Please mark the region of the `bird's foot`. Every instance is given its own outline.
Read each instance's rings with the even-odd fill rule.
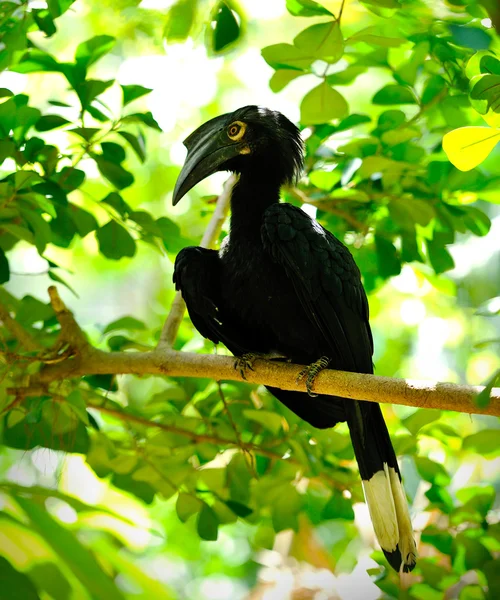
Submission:
[[[318,396],[312,390],[313,385],[316,378],[321,371],[328,367],[331,359],[325,356],[321,357],[321,358],[305,368],[299,373],[296,379],[297,383],[305,378],[306,389],[309,396],[314,397]]]
[[[253,365],[256,359],[263,358],[263,355],[256,353],[246,353],[239,357],[235,357],[234,368],[235,370],[239,370],[241,377],[246,381],[246,372],[249,370],[253,371]]]
[[[253,367],[254,362],[258,359],[265,360],[278,360],[280,359],[290,361],[287,357],[277,352],[263,353],[257,353],[249,352],[251,353],[246,353],[239,357],[235,357],[234,369],[239,371],[242,378],[246,380],[246,374],[247,370],[254,370]]]

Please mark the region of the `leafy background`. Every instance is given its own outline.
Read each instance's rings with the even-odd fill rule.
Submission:
[[[198,0],[49,1],[32,4],[6,1],[0,4],[0,281],[0,304],[30,338],[3,326],[0,401],[0,598],[69,598],[248,599],[323,598],[494,599],[500,596],[499,419],[393,406],[383,407],[402,468],[418,536],[420,559],[416,571],[402,583],[376,548],[345,426],[321,432],[302,423],[260,387],[200,379],[92,376],[52,384],[45,395],[18,400],[13,391],[41,368],[40,353],[53,347],[59,330],[45,290],[54,282],[93,343],[102,349],[139,351],[155,346],[172,297],[172,262],[181,246],[199,243],[225,176],[213,176],[174,209],[170,197],[184,154],[181,140],[204,120],[251,102],[279,109],[302,126],[307,148],[306,172],[298,187],[285,190],[284,197],[314,215],[349,246],[361,269],[370,299],[377,374],[493,385],[498,375],[500,270],[498,253],[500,152],[496,148],[500,108],[500,16],[495,1],[354,0],[350,1],[250,0],[241,3]],[[177,350],[214,352],[185,319],[176,342]],[[254,444],[255,452],[243,452],[238,440]]]

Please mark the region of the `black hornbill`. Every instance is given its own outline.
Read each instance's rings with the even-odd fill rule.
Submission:
[[[331,368],[372,374],[373,341],[369,323],[368,303],[357,266],[347,247],[299,208],[280,201],[280,187],[297,177],[303,166],[303,145],[298,128],[280,113],[256,106],[247,106],[207,121],[184,141],[188,153],[173,194],[174,206],[197,183],[215,171],[231,171],[240,176],[232,191],[230,234],[220,251],[191,247],[184,248],[176,258],[174,276],[175,287],[182,292],[193,324],[202,335],[215,343],[223,342],[236,357],[256,352],[261,355],[278,354],[298,364],[318,363],[321,357],[328,357]],[[270,392],[300,417],[317,428],[329,428],[342,421],[347,421],[375,533],[390,564],[395,570],[412,571],[416,562],[416,550],[408,507],[395,454],[379,404],[323,395],[312,397],[305,392],[287,391],[269,387]]]

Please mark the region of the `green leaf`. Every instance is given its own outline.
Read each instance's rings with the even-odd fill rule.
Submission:
[[[203,501],[196,497],[191,494],[181,492],[178,496],[176,503],[176,511],[178,516],[180,520],[184,523],[194,514],[198,513],[205,505]]]
[[[413,93],[409,88],[399,85],[388,84],[375,94],[372,99],[372,103],[378,105],[407,104],[417,104],[417,101]]]
[[[75,0],[47,0],[48,8],[51,14],[54,19],[63,15],[69,8],[73,4]]]
[[[126,116],[121,119],[122,123],[137,122],[142,123],[151,128],[161,132],[162,130],[158,123],[154,118],[150,111],[143,113],[134,113]]]
[[[488,587],[488,596],[489,600],[493,600],[496,598],[500,597],[500,560],[496,559],[489,562],[483,565],[482,570],[485,575],[487,579]]]
[[[436,274],[439,274],[454,268],[455,264],[451,255],[442,242],[438,238],[434,238],[431,240],[426,240],[426,242],[429,260]]]
[[[134,151],[138,157],[143,164],[145,160],[145,141],[143,136],[136,136],[126,131],[118,131],[117,133],[123,137],[127,141]]]
[[[224,502],[231,511],[241,518],[245,518],[254,512],[247,506],[238,502],[233,501],[229,500]]]
[[[115,209],[122,217],[127,218],[132,211],[128,205],[123,199],[117,192],[112,192],[105,197],[101,202],[107,204]]]
[[[77,297],[79,297],[78,295],[72,287],[61,277],[52,269],[49,269],[48,275],[50,279],[65,286],[67,288]]]
[[[313,0],[286,0],[286,7],[291,14],[295,16],[305,17],[328,16],[333,16],[331,12]]]
[[[43,303],[28,294],[22,300],[16,315],[16,319],[24,326],[29,326],[35,323],[52,319],[55,315],[51,305]]]
[[[44,115],[39,119],[35,125],[35,130],[42,132],[51,130],[68,124],[70,121],[58,115]]]
[[[190,34],[194,24],[196,14],[197,4],[197,0],[177,0],[168,11],[166,24],[163,34],[164,38],[170,43],[184,42]]]
[[[312,55],[316,59],[323,60],[331,64],[335,63],[342,57],[344,50],[344,44],[342,34],[339,25],[337,21],[332,21],[328,23],[322,23],[314,25],[302,31],[294,40],[294,44],[297,48],[305,53]]]
[[[123,106],[124,106],[139,98],[151,93],[152,89],[148,88],[138,85],[121,85],[123,96]]]
[[[442,413],[438,410],[422,409],[417,409],[413,414],[406,418],[402,419],[402,424],[415,436],[421,428],[435,421],[440,419]]]
[[[481,237],[489,233],[491,226],[491,222],[488,216],[480,210],[471,206],[466,206],[462,208],[464,210],[463,221],[465,226],[474,234]]]
[[[126,153],[124,149],[121,145],[114,142],[101,142],[101,146],[104,158],[109,161],[118,164],[124,161],[126,157]]]
[[[94,99],[114,84],[114,80],[109,80],[105,81],[88,79],[74,88],[80,100],[83,109],[86,110]]]
[[[304,504],[304,496],[298,493],[294,486],[286,484],[275,488],[272,503],[271,510],[271,514],[273,526],[276,533],[287,529],[291,529],[297,532],[299,527],[298,516]]]
[[[276,44],[263,48],[261,52],[264,59],[270,66],[277,70],[280,69],[292,69],[302,71],[308,69],[314,60],[314,57],[305,53],[294,46],[289,44]]]
[[[441,93],[444,88],[445,90],[446,83],[443,78],[438,75],[433,75],[426,82],[422,93],[421,100],[422,105],[426,105],[436,98],[437,95]]]
[[[342,95],[325,82],[324,82],[311,90],[303,99],[300,107],[301,113],[301,122],[306,125],[325,123],[329,122],[334,119],[339,119],[345,117],[349,110],[348,104]]]
[[[4,251],[0,247],[0,284],[3,284],[9,281],[10,277],[10,272],[9,263]]]
[[[487,110],[491,109],[495,112],[500,112],[500,75],[494,74],[489,74],[487,75],[480,75],[473,78],[470,83],[471,87],[470,98],[477,100],[485,100],[487,103]]]
[[[375,27],[367,27],[348,38],[345,42],[350,44],[352,43],[363,42],[375,46],[379,46],[387,48],[396,47],[408,42],[406,39],[395,36],[393,37],[385,35],[381,35],[379,28]]]
[[[87,112],[97,120],[104,123],[105,122],[109,122],[110,118],[95,106],[91,104],[86,107]],[[100,102],[97,99],[96,102]]]
[[[81,127],[77,127],[69,130],[69,132],[73,133],[81,137],[87,141],[87,142],[91,140],[97,133],[101,131],[100,129],[96,128]]]
[[[270,88],[273,92],[277,93],[282,90],[293,80],[303,75],[304,73],[298,70],[292,69],[277,69],[272,76],[269,83]]]
[[[112,220],[102,227],[98,229],[96,235],[99,245],[100,252],[107,258],[114,260],[118,260],[123,257],[134,257],[136,250],[136,244],[134,240],[127,230],[116,222]]]
[[[92,553],[84,546],[78,540],[67,528],[62,526],[50,516],[48,512],[41,506],[23,497],[17,496],[16,501],[29,518],[31,528],[40,534],[45,541],[53,549],[57,556],[61,559],[96,600],[124,600],[124,597],[112,580],[103,571]]]
[[[413,456],[417,470],[422,479],[428,481],[434,485],[443,487],[449,485],[450,481],[450,477],[442,465],[426,457],[420,456]]]
[[[244,457],[241,453],[234,455],[226,470],[227,478],[227,482],[232,500],[245,505],[250,499],[250,483],[252,478],[249,472],[247,464]]]
[[[38,49],[32,48],[26,52],[19,63],[10,67],[10,70],[20,73],[47,72],[61,72],[63,67],[50,55]]]
[[[211,35],[211,45],[214,52],[218,53],[222,52],[235,43],[240,36],[240,26],[236,16],[241,20],[241,16],[226,2],[219,2],[216,6],[212,18],[212,22],[209,27]]]
[[[498,442],[500,433],[500,430],[496,429],[485,429],[477,433],[471,435],[464,438],[462,445],[463,448],[477,453],[478,455],[492,458],[500,455],[500,446]]]
[[[479,512],[484,519],[493,506],[496,494],[495,488],[490,485],[479,485],[460,489],[456,493],[457,498],[466,508],[470,508]]]
[[[351,502],[347,499],[343,497],[342,493],[338,490],[334,490],[330,498],[324,507],[321,515],[323,520],[336,519],[354,520],[354,513]]]
[[[260,424],[270,431],[276,436],[282,427],[282,415],[270,411],[262,410],[246,409],[242,412],[246,418],[252,421],[256,422]]]
[[[130,316],[126,316],[109,323],[103,331],[103,334],[118,330],[145,330],[146,328],[145,324],[141,321],[135,318]]]
[[[52,233],[49,225],[38,212],[24,208],[21,209],[21,213],[29,225],[30,228],[33,233],[35,245],[40,255],[44,252],[47,244],[51,242],[52,238]]]
[[[56,31],[55,25],[51,15],[49,11],[45,9],[33,9],[31,13],[39,29],[45,33],[47,37],[51,37]]]
[[[2,556],[0,556],[0,600],[41,600],[31,579],[24,574],[18,571]]]
[[[79,389],[74,390],[66,397],[66,401],[71,407],[80,420],[87,425],[89,425],[89,421],[86,404]]]
[[[354,65],[350,65],[344,69],[335,73],[330,74],[326,78],[327,83],[333,86],[342,85],[348,85],[352,83],[358,76],[366,72],[366,68],[362,66]]]
[[[70,600],[72,593],[72,587],[64,576],[59,568],[54,563],[48,562],[37,562],[29,571],[30,578],[34,581],[38,589],[43,590],[55,600]]]
[[[426,528],[422,533],[421,540],[425,543],[430,544],[445,555],[450,555],[453,542],[453,538],[448,531],[438,529],[436,526],[432,525]]]
[[[77,64],[82,66],[86,69],[112,50],[116,42],[114,37],[106,35],[99,35],[101,36],[96,36],[80,44],[77,48],[75,54],[75,59]]]
[[[72,220],[75,224],[77,230],[80,237],[83,238],[91,232],[96,230],[98,228],[98,224],[95,218],[92,214],[78,206],[70,203],[69,208]]]
[[[218,529],[219,521],[213,509],[204,502],[203,506],[199,514],[197,522],[197,531],[200,538],[209,541],[215,541],[218,537]]]
[[[375,245],[377,257],[378,270],[382,278],[386,279],[395,275],[398,275],[401,271],[401,263],[396,249],[391,241],[379,235],[375,235]]]
[[[52,180],[58,184],[60,188],[66,192],[70,192],[80,187],[83,183],[85,179],[85,172],[74,167],[64,167],[63,169],[54,175],[53,174]]]
[[[118,189],[121,190],[132,185],[134,181],[134,176],[128,171],[124,169],[121,165],[106,159],[103,155],[93,155],[94,160],[95,160],[99,170],[104,177]]]
[[[329,191],[340,181],[342,174],[339,168],[331,171],[314,171],[310,172],[309,177],[311,184],[318,188],[327,191]]]

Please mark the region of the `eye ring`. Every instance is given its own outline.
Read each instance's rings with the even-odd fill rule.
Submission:
[[[245,133],[246,129],[246,124],[240,121],[235,121],[230,124],[227,130],[227,134],[229,138],[233,141],[238,141],[242,139]]]

